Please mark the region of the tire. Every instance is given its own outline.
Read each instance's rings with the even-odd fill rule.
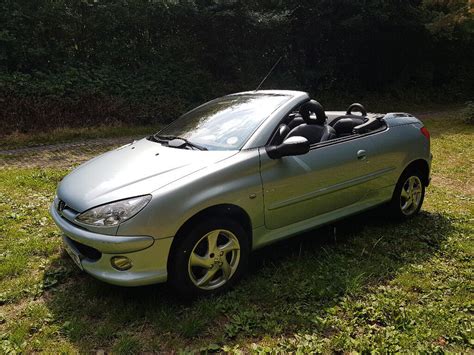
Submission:
[[[169,282],[178,296],[184,299],[193,299],[197,297],[220,293],[229,289],[238,281],[247,268],[249,256],[249,250],[248,235],[240,225],[234,221],[225,217],[206,219],[195,224],[179,237],[177,245],[172,249],[170,264]]]
[[[406,220],[416,215],[421,209],[424,199],[425,192],[424,177],[422,173],[416,169],[406,169],[398,181],[393,194],[392,199],[389,204],[389,212],[391,217],[398,220]]]

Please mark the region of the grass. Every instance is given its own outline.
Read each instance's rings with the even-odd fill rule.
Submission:
[[[432,134],[432,148],[434,156],[433,181],[428,190],[422,214],[402,225],[384,220],[382,211],[376,210],[337,224],[335,237],[332,226],[312,231],[256,252],[248,276],[232,291],[222,296],[199,300],[191,304],[177,303],[165,285],[131,288],[120,288],[102,283],[80,272],[62,251],[58,230],[49,217],[47,210],[57,184],[68,171],[56,169],[26,169],[14,168],[0,171],[0,352],[87,352],[101,350],[127,354],[143,351],[254,351],[345,352],[354,351],[403,352],[469,352],[473,350],[473,220],[472,172],[474,153],[474,126],[463,123],[455,112],[424,119]]]

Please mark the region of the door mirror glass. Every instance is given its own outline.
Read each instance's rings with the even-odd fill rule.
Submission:
[[[271,159],[278,159],[282,157],[287,156],[301,155],[305,154],[310,151],[310,146],[309,142],[306,138],[299,136],[294,136],[288,138],[284,140],[282,144],[269,146],[266,149],[267,153]]]

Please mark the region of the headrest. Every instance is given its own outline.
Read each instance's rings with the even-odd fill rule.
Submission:
[[[314,124],[323,125],[326,121],[326,117],[323,106],[318,102],[314,100],[310,100],[301,106],[299,112],[307,124]],[[311,119],[310,116],[312,112],[316,115],[316,119]]]
[[[352,111],[360,112],[362,115],[363,116],[367,116],[367,112],[365,108],[362,104],[356,103],[354,103],[348,107],[346,114],[348,115],[352,115]]]

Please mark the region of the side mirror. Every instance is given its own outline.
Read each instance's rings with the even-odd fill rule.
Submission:
[[[287,156],[301,155],[305,154],[310,151],[310,146],[309,142],[306,138],[299,136],[294,136],[288,138],[284,140],[282,144],[278,145],[268,146],[266,149],[267,153],[271,159],[278,159],[282,157]]]

